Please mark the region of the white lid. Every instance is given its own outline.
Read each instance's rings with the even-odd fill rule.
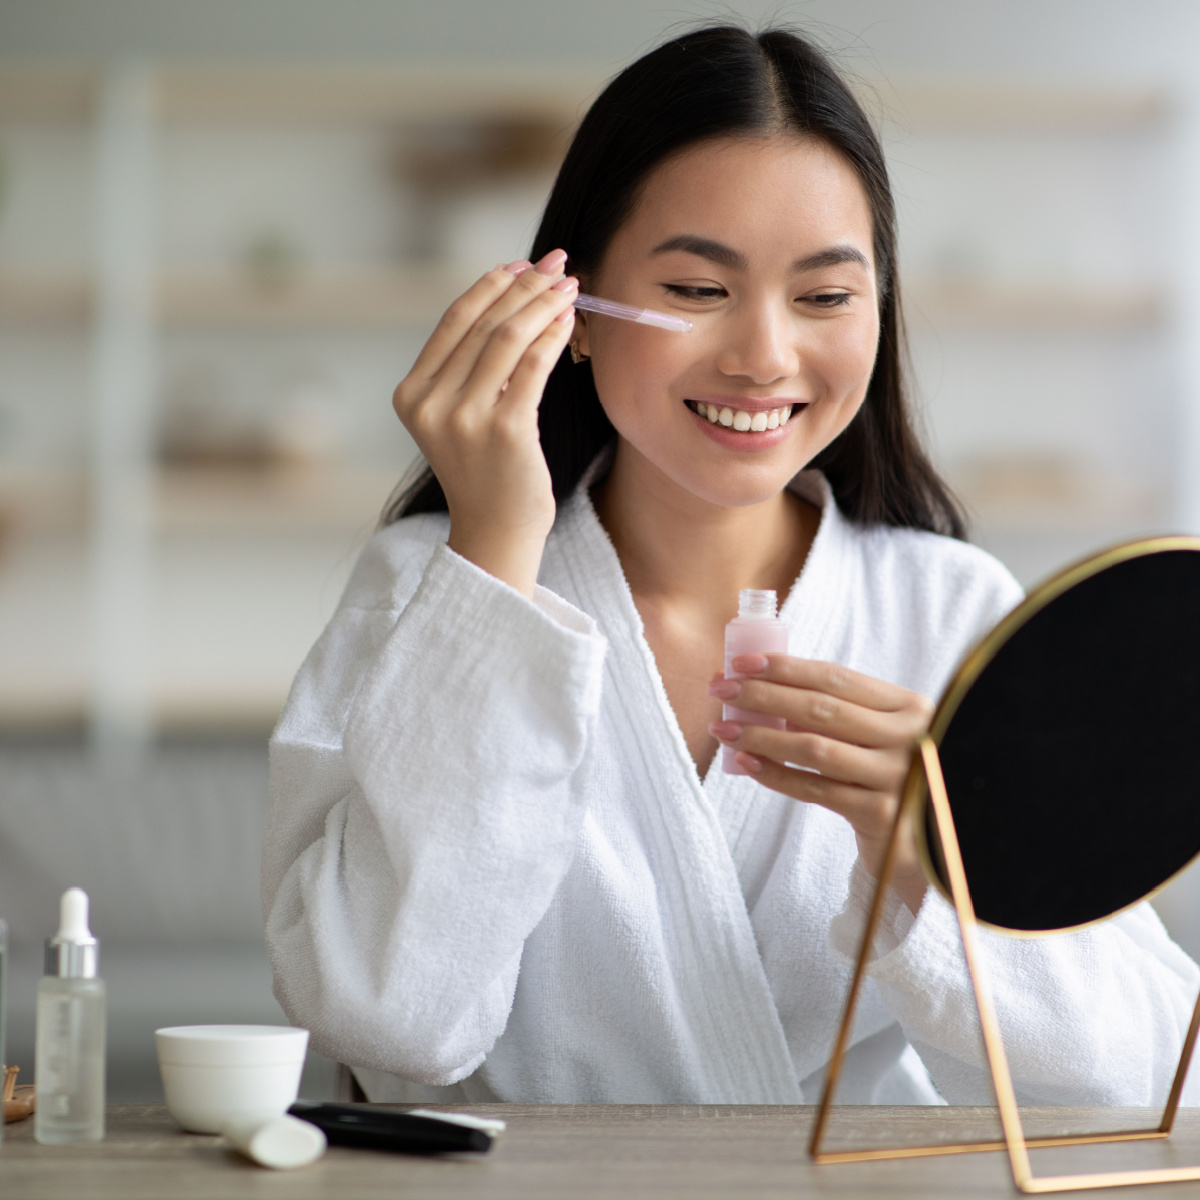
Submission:
[[[162,1028],[155,1032],[159,1062],[180,1065],[233,1066],[242,1065],[277,1065],[294,1063],[303,1059],[307,1048],[309,1034],[307,1030],[289,1027],[257,1025],[198,1025]]]
[[[283,1115],[264,1121],[260,1118],[245,1118],[229,1122],[223,1129],[224,1136],[255,1162],[267,1167],[281,1169],[305,1166],[319,1159],[326,1149],[327,1140],[323,1131],[311,1123],[289,1115]]]

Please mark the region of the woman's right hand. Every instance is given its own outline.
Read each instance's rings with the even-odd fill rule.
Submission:
[[[567,253],[555,249],[534,266],[522,260],[490,271],[451,305],[392,398],[395,411],[432,468],[446,495],[451,521],[449,545],[456,552],[514,588],[532,596],[545,543],[556,514],[550,476],[540,444],[537,415],[545,384],[573,332],[577,279],[561,276]]]

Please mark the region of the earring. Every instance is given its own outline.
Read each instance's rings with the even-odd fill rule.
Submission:
[[[574,340],[569,343],[570,356],[573,363],[577,365],[590,359],[589,355],[582,353],[579,349],[577,341]]]

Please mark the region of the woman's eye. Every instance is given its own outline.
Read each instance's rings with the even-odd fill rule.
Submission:
[[[820,293],[801,298],[820,308],[834,308],[847,305],[851,297],[850,292],[836,292],[832,293]]]
[[[727,295],[725,289],[717,286],[698,286],[666,284],[665,288],[671,293],[686,299],[700,301],[721,299]]]

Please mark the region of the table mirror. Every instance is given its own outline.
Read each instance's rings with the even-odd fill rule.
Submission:
[[[1075,929],[1109,918],[1159,891],[1200,852],[1200,539],[1170,536],[1121,545],[1069,568],[1036,589],[977,644],[951,680],[914,757],[866,927],[811,1144],[812,1156],[823,1163],[1006,1148],[1018,1189],[1031,1193],[1200,1179],[1200,1167],[1035,1178],[1027,1148],[1168,1137],[1200,1024],[1198,1001],[1162,1118],[1153,1129],[1025,1139],[990,992],[978,955],[978,925],[1025,938]],[[1004,1141],[885,1150],[822,1151],[821,1145],[883,902],[905,826],[912,830],[928,879],[955,908],[975,993],[1004,1135]]]

